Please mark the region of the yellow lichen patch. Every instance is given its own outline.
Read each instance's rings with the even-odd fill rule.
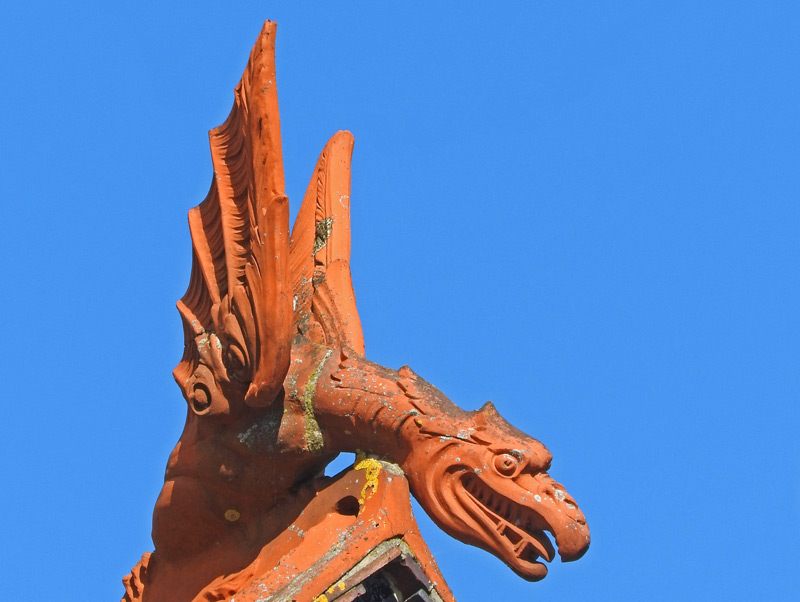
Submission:
[[[340,591],[345,591],[343,590],[347,587],[344,581],[340,581],[330,587],[326,590],[326,594],[331,594],[335,593],[337,589]]]
[[[365,470],[365,481],[360,494],[359,500],[359,505],[363,505],[369,498],[377,492],[378,486],[378,479],[382,466],[381,462],[374,458],[368,457],[362,452],[358,453],[354,467],[355,470]]]
[[[241,515],[240,512],[235,509],[227,509],[224,514],[225,519],[230,522],[234,522],[238,521]]]
[[[345,590],[346,586],[345,582],[341,579],[340,581],[329,587],[324,594],[322,594],[314,598],[313,602],[328,602],[329,598],[328,598],[327,594],[334,594],[337,590],[341,592]]]

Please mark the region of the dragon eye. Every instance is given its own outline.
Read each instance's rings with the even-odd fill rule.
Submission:
[[[516,472],[519,462],[514,456],[505,453],[497,455],[494,459],[494,467],[497,472],[503,476],[511,476]]]

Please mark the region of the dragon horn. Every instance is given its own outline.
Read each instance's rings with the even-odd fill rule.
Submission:
[[[291,244],[291,271],[294,290],[294,318],[299,330],[313,340],[340,348],[349,348],[359,354],[364,355],[364,340],[359,316],[357,311],[350,272],[350,183],[353,136],[349,131],[339,131],[327,142],[318,160],[293,229]]]

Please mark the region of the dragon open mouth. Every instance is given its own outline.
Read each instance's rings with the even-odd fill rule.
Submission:
[[[546,567],[540,562],[536,562],[541,558],[550,563],[555,557],[555,549],[546,532],[551,528],[538,513],[526,506],[516,503],[488,487],[473,473],[467,473],[461,479],[466,493],[485,518],[482,522],[487,523],[487,528],[493,528],[497,536],[504,544],[506,555],[515,560],[516,570],[529,579],[540,579],[546,575]]]

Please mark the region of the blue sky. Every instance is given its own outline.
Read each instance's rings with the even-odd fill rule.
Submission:
[[[184,2],[44,3],[33,0],[4,6],[0,48],[0,249],[4,353],[0,362],[3,544],[0,553],[2,598],[105,600],[121,596],[120,579],[150,546],[150,519],[167,456],[182,428],[185,405],[169,374],[183,348],[175,302],[188,282],[191,255],[185,213],[205,196],[211,177],[206,131],[224,120],[251,45],[265,18],[278,20],[278,76],[288,193],[296,208],[320,148],[336,129],[350,129],[356,137],[353,179],[353,275],[370,359],[395,367],[407,363],[468,410],[491,398],[510,421],[547,444],[555,455],[553,473],[581,503],[592,529],[593,546],[581,562],[553,565],[546,581],[528,585],[490,555],[454,541],[420,517],[425,534],[458,599],[661,600],[788,600],[800,584],[800,417],[798,413],[800,120],[800,6],[795,2],[529,2],[494,4],[462,2]]]

